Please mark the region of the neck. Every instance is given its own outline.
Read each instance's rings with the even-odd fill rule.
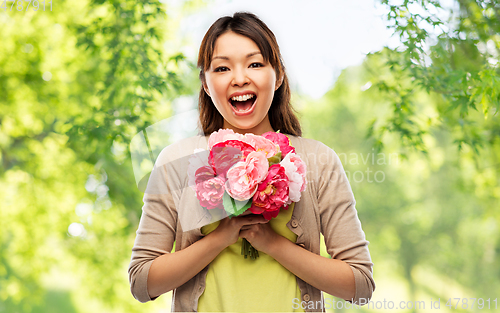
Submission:
[[[238,128],[230,124],[226,121],[224,121],[223,128],[226,128],[231,129],[236,133],[244,134],[249,133],[251,133],[257,135],[261,135],[267,132],[275,132],[275,131],[272,127],[268,119],[265,119],[263,122],[256,126],[252,128],[244,129]]]

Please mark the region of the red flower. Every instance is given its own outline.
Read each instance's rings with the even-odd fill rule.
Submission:
[[[221,142],[214,145],[210,151],[209,160],[210,165],[212,166],[217,176],[222,176],[226,179],[226,174],[228,169],[238,162],[244,159],[251,152],[256,150],[252,146],[244,142],[237,140],[226,140],[228,141]]]
[[[262,136],[270,140],[274,143],[279,145],[282,156],[280,157],[284,158],[289,152],[291,152],[295,153],[295,148],[291,146],[290,145],[289,138],[285,135],[281,133],[271,132],[267,132],[262,135]]]
[[[285,173],[285,169],[279,164],[270,165],[267,177],[258,186],[257,192],[255,193],[250,211],[255,214],[261,214],[268,220],[278,215],[281,207],[287,202],[289,195],[289,180]]]

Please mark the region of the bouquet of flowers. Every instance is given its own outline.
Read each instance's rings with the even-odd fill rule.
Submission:
[[[249,133],[244,135],[236,133],[229,129],[222,129],[211,134],[208,141],[208,150],[196,149],[194,155],[190,158],[188,169],[189,184],[196,194],[201,206],[209,210],[214,209],[222,209],[226,211],[229,217],[237,216],[248,210],[255,214],[261,214],[268,220],[278,215],[281,207],[287,209],[291,204],[300,200],[301,194],[306,188],[306,165],[296,153],[287,136],[278,132],[268,132],[260,136]],[[246,259],[248,255],[254,260],[259,254],[244,238],[242,248],[242,254]],[[210,154],[199,153],[204,151]]]

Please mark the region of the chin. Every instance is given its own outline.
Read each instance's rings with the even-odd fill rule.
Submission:
[[[246,122],[238,121],[232,121],[234,122],[230,124],[233,125],[235,127],[242,129],[251,129],[256,127],[260,124],[255,122],[250,121]]]

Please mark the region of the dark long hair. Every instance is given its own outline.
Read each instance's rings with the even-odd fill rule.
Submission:
[[[252,13],[244,12],[238,12],[231,16],[220,17],[208,30],[203,39],[200,47],[197,66],[200,70],[200,79],[203,85],[205,82],[205,72],[209,69],[213,55],[216,39],[226,32],[231,31],[237,34],[247,37],[255,42],[259,48],[265,61],[270,63],[276,72],[277,77],[283,77],[281,85],[275,92],[271,106],[268,113],[270,123],[273,129],[281,131],[279,132],[297,136],[302,136],[302,130],[298,119],[295,114],[290,102],[291,94],[288,80],[283,62],[275,36],[265,23]],[[202,85],[199,96],[199,105],[200,121],[203,132],[206,136],[223,127],[224,120],[222,116],[218,111]]]

